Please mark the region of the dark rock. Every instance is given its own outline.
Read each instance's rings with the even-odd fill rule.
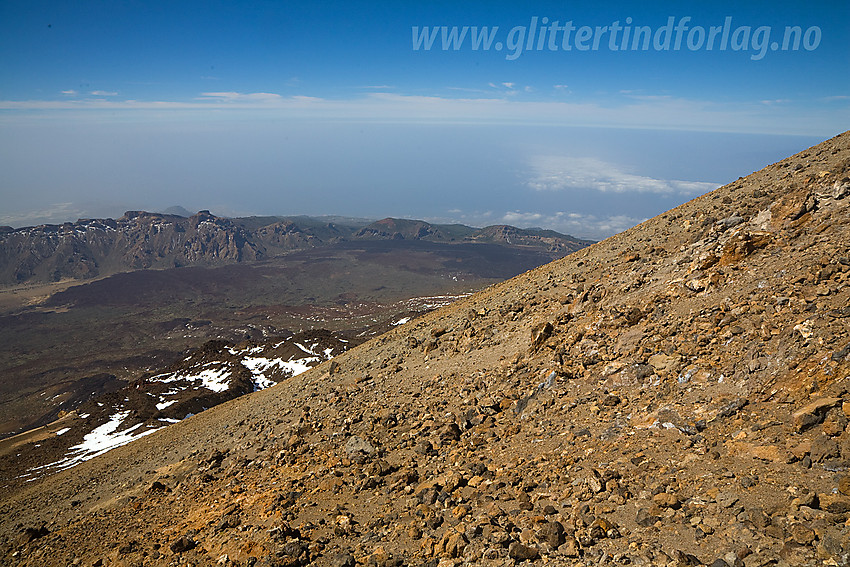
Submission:
[[[744,407],[748,404],[748,400],[742,398],[738,398],[720,407],[717,414],[717,418],[723,418],[730,417],[734,415]]]
[[[170,492],[170,489],[166,485],[161,482],[157,480],[152,483],[148,490],[152,492]]]
[[[19,544],[24,545],[33,541],[41,538],[49,534],[49,530],[43,525],[38,528],[28,527],[24,529],[19,539]]]
[[[821,462],[829,458],[840,457],[840,451],[838,443],[833,439],[824,434],[821,434],[814,438],[811,443],[811,448],[810,452],[811,458],[814,462]]]
[[[240,518],[237,514],[231,513],[221,518],[215,529],[216,532],[237,527],[241,522]]]
[[[195,541],[190,537],[184,535],[179,538],[170,544],[170,548],[173,553],[182,553],[194,549],[197,545]]]
[[[644,527],[648,527],[653,525],[661,519],[657,516],[650,514],[648,510],[644,508],[640,508],[637,512],[635,522],[640,526]]]
[[[538,541],[548,544],[552,549],[556,549],[563,544],[564,544],[566,540],[564,526],[559,522],[555,521],[551,521],[546,523],[538,530],[537,534]]]
[[[535,547],[527,546],[517,541],[515,541],[510,544],[508,552],[509,556],[516,561],[534,560],[539,557],[539,550]]]
[[[828,410],[840,404],[842,400],[839,398],[820,398],[795,412],[792,416],[794,426],[797,431],[801,432],[809,428],[822,422]]]
[[[687,553],[680,550],[675,550],[673,556],[674,560],[677,562],[677,567],[690,566],[699,566],[704,564],[695,556]]]

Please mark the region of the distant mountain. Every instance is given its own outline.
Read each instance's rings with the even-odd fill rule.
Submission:
[[[187,218],[192,216],[192,213],[183,207],[178,205],[177,205],[166,208],[168,209],[161,211],[164,214],[184,217]]]
[[[562,255],[579,249],[592,243],[550,231],[530,231],[508,226],[500,226],[477,229],[462,225],[434,225],[418,220],[388,218],[369,224],[367,220],[342,217],[268,217],[222,218],[205,211],[192,215],[179,206],[166,209],[174,214],[131,211],[118,219],[82,219],[72,223],[0,230],[0,285],[92,278],[137,269],[159,269],[188,266],[216,266],[255,261],[293,251],[333,245],[343,241],[372,240],[395,240],[452,243],[489,243],[512,247],[536,248],[549,254]]]
[[[567,254],[573,252],[590,245],[594,241],[577,239],[551,230],[533,229],[522,229],[507,225],[494,225],[479,230],[467,237],[467,240],[475,242],[486,242],[516,246],[544,247],[552,252]]]
[[[264,256],[265,250],[250,233],[230,220],[214,216],[208,211],[202,211],[188,218],[133,210],[118,219],[82,219],[77,222],[24,228],[0,234],[0,283],[10,284],[31,281],[56,281],[66,278],[83,279],[136,269],[176,267],[190,265],[219,265],[256,260]]]

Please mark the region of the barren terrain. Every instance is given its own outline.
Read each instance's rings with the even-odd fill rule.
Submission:
[[[850,565],[850,133],[845,133],[565,258],[486,289],[400,326],[277,386],[230,401],[67,470],[3,493],[0,503],[0,551],[8,565],[368,565],[694,565]]]

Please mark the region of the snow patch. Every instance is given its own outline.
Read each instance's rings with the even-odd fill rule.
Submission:
[[[119,429],[125,419],[130,415],[130,411],[121,411],[112,415],[108,421],[84,436],[82,443],[70,447],[66,457],[56,462],[29,469],[31,471],[36,471],[48,469],[65,470],[107,452],[112,449],[126,444],[140,437],[153,433],[158,429],[139,430],[144,424],[137,424],[121,431]]]
[[[176,401],[178,400],[171,400],[169,401],[162,402],[155,405],[158,410],[162,410],[178,402]]]
[[[230,386],[228,378],[231,374],[230,370],[223,369],[206,369],[197,373],[187,374],[177,374],[167,378],[161,378],[169,375],[165,374],[153,377],[152,380],[164,383],[169,383],[178,381],[201,382],[199,387],[203,387],[215,392],[225,392]]]

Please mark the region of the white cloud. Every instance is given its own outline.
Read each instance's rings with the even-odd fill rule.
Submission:
[[[228,91],[226,92],[208,92],[202,93],[198,100],[209,100],[225,102],[276,103],[284,99],[281,95],[274,93],[267,93],[263,92],[255,93],[243,93]]]
[[[191,100],[140,101],[136,100],[74,99],[13,101],[0,99],[0,110],[58,110],[75,109],[132,110],[257,109],[276,113],[274,117],[318,118],[323,120],[372,121],[400,123],[438,122],[446,124],[499,124],[604,127],[697,131],[816,135],[835,135],[837,123],[850,120],[850,110],[822,112],[819,106],[804,112],[784,105],[764,105],[759,102],[724,104],[665,96],[623,96],[618,99],[602,101],[589,99],[584,102],[517,100],[515,83],[491,84],[490,95],[470,95],[464,98],[397,94],[388,92],[374,92],[343,99],[327,99],[262,92],[244,93],[233,91],[206,92]]]
[[[430,223],[460,223],[476,227],[482,227],[497,224],[505,224],[525,228],[544,228],[581,238],[600,240],[633,227],[647,219],[620,215],[598,216],[594,215],[560,211],[556,212],[521,211],[517,210],[500,213],[475,211],[469,212],[454,209],[447,212],[450,216],[425,218]]]
[[[646,220],[645,218],[630,217],[626,215],[596,216],[597,215],[562,212],[548,213],[511,211],[502,215],[501,222],[523,228],[540,227],[583,238],[602,239],[628,229]]]
[[[61,91],[61,94],[68,96],[73,96],[78,94],[76,90],[70,89],[66,90]]]
[[[38,210],[22,211],[15,213],[0,214],[0,225],[8,225],[16,227],[29,226],[41,224],[57,224],[69,221],[69,219],[78,219],[86,216],[84,210],[73,203],[68,202],[66,203],[54,203]]]
[[[91,91],[90,94],[94,96],[116,96],[119,94],[116,92],[108,91],[96,90],[95,91]]]
[[[530,161],[531,176],[525,185],[536,191],[584,190],[591,189],[607,193],[646,193],[692,195],[701,194],[720,187],[719,183],[658,179],[624,172],[619,166],[593,158],[579,158],[559,156],[535,156]]]

